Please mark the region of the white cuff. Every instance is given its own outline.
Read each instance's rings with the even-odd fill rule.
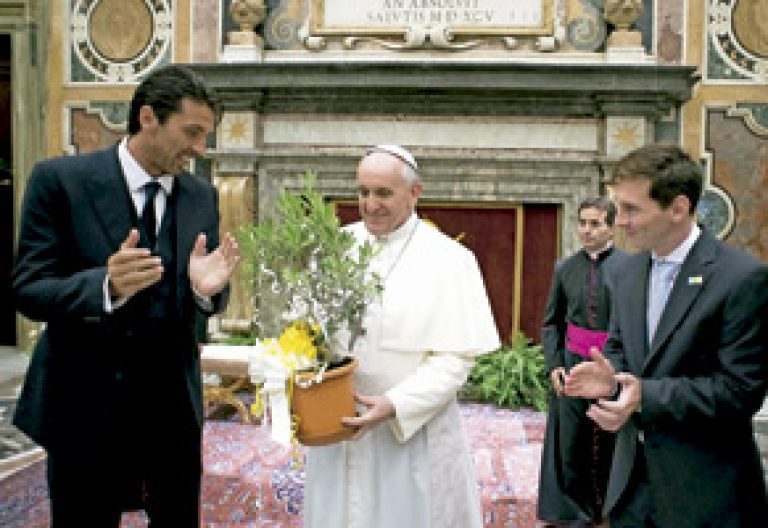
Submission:
[[[117,309],[123,306],[127,301],[131,297],[120,298],[113,301],[109,292],[109,275],[107,274],[104,281],[103,286],[104,312],[109,314],[113,313]]]
[[[201,310],[209,312],[212,312],[214,308],[213,302],[211,297],[200,294],[194,287],[190,284],[196,303]]]

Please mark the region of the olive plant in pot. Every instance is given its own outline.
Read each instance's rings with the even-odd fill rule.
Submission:
[[[297,420],[296,436],[305,445],[322,445],[350,437],[355,431],[341,424],[341,417],[355,415],[351,373],[357,362],[349,353],[352,337],[361,334],[364,309],[382,290],[381,278],[367,270],[374,251],[369,242],[358,246],[352,234],[342,228],[333,208],[315,188],[315,174],[307,173],[301,179],[301,190],[297,192],[282,191],[276,203],[273,214],[258,224],[242,228],[238,237],[246,268],[252,279],[255,293],[257,346],[291,371],[288,390],[292,413]],[[342,389],[343,394],[327,395],[325,390]]]

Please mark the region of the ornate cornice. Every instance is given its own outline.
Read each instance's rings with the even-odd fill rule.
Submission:
[[[694,67],[672,65],[500,63],[403,61],[339,62],[297,61],[278,63],[190,64],[220,95],[225,111],[248,110],[267,113],[313,113],[362,114],[401,113],[408,115],[548,115],[571,116],[640,115],[655,119],[691,98],[692,86],[699,80]]]

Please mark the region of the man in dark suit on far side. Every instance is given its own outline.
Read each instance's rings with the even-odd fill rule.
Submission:
[[[616,164],[614,171],[617,226],[625,231],[627,243],[641,250],[626,261],[616,278],[609,338],[602,354],[573,368],[565,379],[566,394],[600,399],[588,408],[587,415],[606,430],[618,431],[605,506],[612,528],[660,527],[665,528],[751,528],[768,525],[768,502],[762,467],[752,428],[752,418],[764,402],[768,377],[768,268],[750,255],[720,241],[696,224],[694,212],[703,187],[702,168],[677,146],[649,145],[629,153]]]

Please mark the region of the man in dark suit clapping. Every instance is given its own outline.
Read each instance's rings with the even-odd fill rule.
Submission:
[[[748,528],[768,525],[768,503],[764,478],[751,421],[765,399],[768,374],[768,268],[746,253],[723,243],[695,224],[694,212],[703,186],[702,169],[685,153],[675,146],[650,145],[629,153],[614,168],[617,226],[624,230],[628,243],[641,251],[627,260],[616,279],[610,336],[602,354],[573,368],[565,380],[565,392],[570,395],[601,399],[589,407],[587,415],[605,430],[618,431],[605,506],[613,528],[656,526],[664,528]]]
[[[45,160],[34,167],[25,193],[13,285],[19,311],[47,325],[35,348],[13,422],[47,450],[48,482],[53,527],[119,526],[122,510],[144,508],[153,527],[199,527],[202,405],[198,342],[208,315],[225,307],[228,280],[239,259],[237,243],[227,234],[219,241],[219,218],[216,194],[210,183],[185,171],[189,160],[204,153],[207,136],[215,129],[216,107],[212,94],[192,71],[174,64],[151,73],[137,88],[129,109],[128,135],[119,144],[95,153]]]

